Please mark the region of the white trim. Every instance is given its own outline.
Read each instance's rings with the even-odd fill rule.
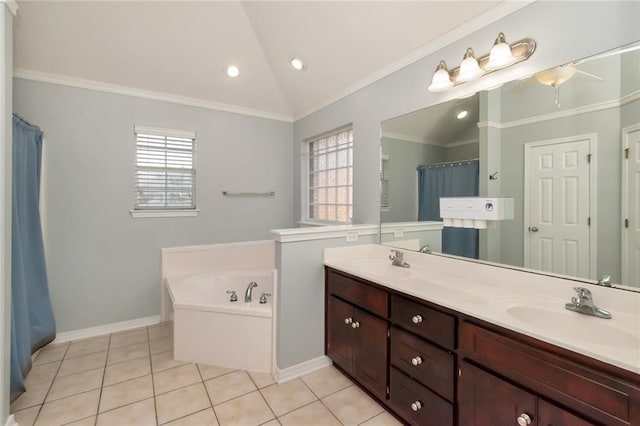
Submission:
[[[636,91],[630,93],[624,96],[620,99],[620,105],[618,106],[623,106],[635,101],[640,100],[640,90],[636,90]]]
[[[135,97],[209,109],[287,122],[293,122],[292,116],[288,115],[215,102],[203,99],[193,98],[158,92],[139,89],[72,77],[16,68],[13,72],[14,78],[22,79],[96,91],[101,92]]]
[[[199,215],[200,209],[179,210],[130,210],[131,218],[161,218],[184,217],[195,217]]]
[[[167,137],[172,137],[188,139],[196,139],[196,132],[194,131],[174,129],[163,128],[148,126],[138,125],[134,125],[134,132],[137,133],[157,135]]]
[[[416,221],[414,222],[394,222],[382,223],[380,226],[380,232],[383,234],[392,234],[396,231],[401,230],[404,232],[418,232],[422,231],[443,230],[443,222],[439,221]]]
[[[478,128],[482,128],[489,127],[498,129],[502,129],[504,128],[502,123],[493,121],[483,121],[477,123]]]
[[[246,247],[267,246],[274,246],[274,240],[258,240],[256,241],[247,241],[228,243],[188,246],[161,248],[161,253],[163,254],[187,252],[202,251],[207,251],[213,249]]]
[[[324,355],[319,357],[303,362],[287,368],[280,369],[275,365],[274,372],[274,377],[277,383],[280,384],[332,365],[332,360]]]
[[[16,16],[18,11],[19,7],[16,1],[14,0],[0,0],[1,3],[5,3],[7,7],[12,14],[12,15]]]
[[[524,206],[523,225],[523,252],[524,256],[523,261],[524,268],[531,268],[528,262],[529,256],[529,239],[530,237],[528,229],[530,225],[529,187],[530,169],[530,151],[532,147],[573,142],[584,140],[589,140],[589,152],[591,155],[591,160],[589,164],[589,193],[590,203],[589,250],[589,277],[580,277],[582,278],[597,279],[597,198],[597,133],[591,133],[589,134],[577,135],[569,137],[551,139],[525,143],[524,148],[524,198],[523,202]]]
[[[379,225],[364,224],[362,225],[331,225],[316,227],[290,228],[288,229],[276,229],[270,231],[273,238],[276,242],[284,243],[315,240],[352,237],[355,233],[357,236],[374,235],[379,234]]]
[[[628,250],[630,229],[624,226],[625,220],[629,218],[628,192],[629,190],[629,159],[624,158],[624,155],[621,160],[622,162],[622,174],[621,178],[622,182],[621,211],[621,270],[621,283],[629,283],[629,256]],[[624,153],[625,149],[629,148],[629,135],[633,132],[640,130],[640,123],[638,123],[626,127],[621,130],[622,152]]]
[[[85,338],[93,337],[124,331],[141,327],[155,325],[160,323],[160,315],[155,315],[151,316],[130,320],[81,329],[58,333],[52,344],[62,343]]]
[[[15,418],[14,414],[10,414],[7,418],[6,423],[5,421],[5,426],[19,426],[19,425],[15,420]]]
[[[425,140],[424,139],[409,135],[391,132],[385,131],[381,131],[381,138],[388,138],[402,141],[409,142],[424,144],[439,145],[434,143],[430,143]]]
[[[470,139],[453,142],[449,143],[444,146],[446,148],[461,146],[472,144],[477,144],[479,143],[479,139],[475,138],[471,139]]]
[[[294,114],[294,121],[300,120],[392,74],[428,56],[506,16],[531,4],[534,0],[525,0],[521,1],[505,1],[476,17],[428,43],[421,48],[417,49],[398,60],[388,65],[340,92],[298,114]],[[434,62],[433,69],[437,66]]]

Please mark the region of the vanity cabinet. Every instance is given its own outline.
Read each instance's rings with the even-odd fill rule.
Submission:
[[[387,394],[388,338],[388,323],[386,319],[388,308],[387,293],[371,286],[337,273],[329,273],[327,277],[326,324],[326,353],[336,364],[379,398],[386,399]]]

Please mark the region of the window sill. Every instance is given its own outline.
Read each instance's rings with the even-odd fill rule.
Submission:
[[[195,217],[199,215],[200,209],[191,209],[187,210],[130,210],[131,218],[162,218],[185,217]]]

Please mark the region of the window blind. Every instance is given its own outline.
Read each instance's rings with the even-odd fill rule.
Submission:
[[[195,133],[176,130],[135,126],[136,145],[135,210],[191,209],[195,209],[195,169],[194,164],[195,142]]]

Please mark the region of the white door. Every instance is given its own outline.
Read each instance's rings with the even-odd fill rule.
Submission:
[[[532,143],[525,146],[525,167],[528,171],[525,176],[525,267],[555,273],[590,278],[591,273],[590,256],[590,165],[591,137],[581,137]]]
[[[627,149],[623,166],[622,210],[623,214],[622,257],[622,282],[629,285],[640,286],[640,162],[640,124],[623,129],[623,148]]]

